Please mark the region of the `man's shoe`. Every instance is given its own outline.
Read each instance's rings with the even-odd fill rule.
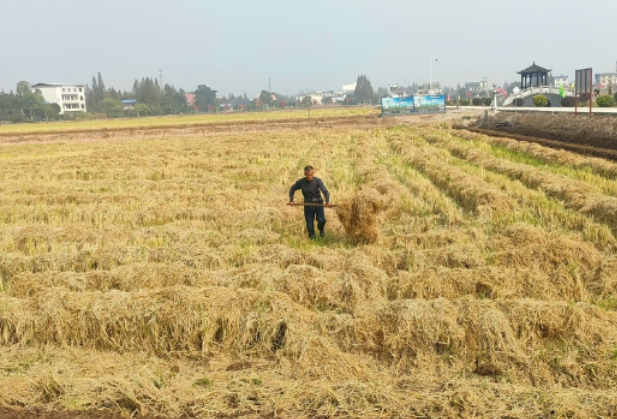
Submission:
[[[319,233],[320,237],[323,237],[321,238],[325,237],[325,232],[324,230],[320,230]]]
[[[312,240],[316,240],[316,237],[314,236],[309,236],[309,239]]]

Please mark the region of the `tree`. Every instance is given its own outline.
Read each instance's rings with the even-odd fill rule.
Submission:
[[[358,103],[364,104],[368,103],[370,104],[374,102],[375,96],[374,91],[370,82],[365,75],[359,75],[357,81],[356,87],[354,93],[355,98]]]
[[[96,80],[96,85],[93,84],[93,95],[92,102],[93,110],[99,112],[103,112],[103,101],[105,98],[105,85],[102,76],[99,71]],[[94,76],[93,81],[94,83]]]
[[[161,91],[158,87],[158,82],[150,78],[144,78],[134,86],[134,91],[133,93],[138,102],[139,103],[148,105],[153,109],[160,108],[161,104]]]
[[[102,103],[103,111],[109,118],[113,118],[122,117],[124,114],[123,109],[123,105],[121,101],[112,97],[106,97]]]
[[[301,101],[301,105],[305,107],[309,107],[312,106],[312,101],[310,96],[304,96]]]
[[[9,93],[0,93],[0,120],[4,120],[11,121],[17,123],[26,121],[25,115],[19,103],[19,97],[15,93],[11,92]]]
[[[216,106],[216,90],[213,90],[207,86],[202,84],[203,85],[199,85],[195,92],[195,103],[199,110],[203,112],[207,112],[210,108]]]
[[[100,72],[98,72],[97,79],[97,86],[100,90],[100,91],[104,92],[105,90],[105,85],[104,83]]]
[[[16,91],[17,92],[14,104],[21,114],[33,119],[35,114],[39,115],[37,111],[41,109],[45,103],[44,98],[40,90],[33,91],[29,82],[25,81],[21,81],[17,84]]]
[[[106,95],[106,91],[102,76],[99,71],[97,75],[92,77],[92,84],[91,88],[87,86],[85,91],[86,97],[86,105],[89,111],[95,113],[104,113],[103,102]]]
[[[186,96],[186,92],[182,89],[179,89],[179,90],[176,96],[176,102],[180,113],[184,113],[189,111],[189,108]]]
[[[271,107],[274,103],[274,102],[272,98],[272,93],[264,90],[262,90],[259,96],[259,100],[260,106],[266,106]]]
[[[387,88],[383,87],[379,87],[376,92],[375,95],[377,99],[380,99],[388,97],[389,93]]]
[[[22,96],[26,96],[32,93],[32,88],[29,82],[25,81],[19,81],[16,87],[16,91],[17,95]]]

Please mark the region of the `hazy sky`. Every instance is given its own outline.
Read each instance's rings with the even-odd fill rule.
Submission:
[[[374,87],[429,81],[429,56],[437,56],[440,60],[433,65],[433,79],[449,86],[488,77],[489,83],[518,80],[516,72],[535,62],[553,70],[553,74],[565,74],[573,78],[575,69],[591,66],[599,72],[615,71],[617,56],[617,0],[306,0],[22,0],[0,0],[0,90],[11,91],[18,81],[90,83],[92,75],[100,71],[107,86],[130,90],[134,78],[154,77],[163,69],[163,81],[188,91],[203,83],[223,93],[254,95],[268,86],[268,78],[272,79],[272,90],[288,94],[311,90],[340,89],[341,85],[355,81],[358,74],[367,74]]]

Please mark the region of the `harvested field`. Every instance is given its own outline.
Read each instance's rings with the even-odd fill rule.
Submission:
[[[308,110],[304,109],[292,110],[281,110],[274,112],[228,112],[221,114],[209,114],[147,117],[139,119],[127,118],[75,121],[77,122],[62,121],[49,124],[40,123],[36,124],[11,124],[0,127],[0,137],[22,134],[26,135],[30,133],[37,135],[52,133],[80,133],[101,130],[109,132],[118,131],[167,129],[177,127],[191,127],[196,128],[238,124],[248,125],[270,123],[283,123],[310,118],[315,121],[337,118],[343,118],[364,117],[378,113],[375,108],[367,107],[339,107],[337,108],[320,108]]]
[[[595,418],[617,416],[617,242],[615,168],[612,162],[449,128],[442,120],[416,119],[334,121],[338,117],[315,124],[276,128],[269,123],[252,124],[249,132],[240,124],[203,134],[176,127],[142,136],[123,131],[91,141],[85,131],[66,138],[43,132],[40,139],[12,137],[0,150],[0,411],[2,417],[18,418],[221,417],[273,418],[356,417],[371,418],[422,417]],[[287,191],[308,163],[314,165],[339,207],[327,210],[326,238],[311,242],[306,239],[301,209],[286,206]]]

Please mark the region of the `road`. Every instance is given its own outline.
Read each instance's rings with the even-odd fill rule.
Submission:
[[[560,113],[566,113],[575,114],[575,108],[563,107],[538,108],[536,107],[498,107],[496,110],[506,112],[537,112]],[[600,114],[617,115],[617,107],[609,108],[592,107],[592,114]],[[469,106],[464,107],[460,107],[460,109],[475,110],[494,110],[495,108],[491,107]],[[578,112],[581,114],[589,114],[589,108],[587,107],[583,108],[579,107]],[[455,106],[448,106],[446,110],[451,111],[458,109]]]

